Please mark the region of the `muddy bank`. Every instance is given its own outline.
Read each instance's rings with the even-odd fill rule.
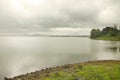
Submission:
[[[74,74],[80,71],[81,71],[85,70],[83,68],[90,65],[91,67],[91,65],[93,66],[97,66],[101,65],[99,66],[110,67],[119,66],[120,64],[120,60],[103,60],[101,61],[90,61],[81,63],[69,64],[62,66],[58,66],[49,68],[43,69],[42,70],[29,73],[14,77],[15,78],[9,78],[5,77],[4,80],[48,80],[45,78],[51,78],[51,75],[56,74],[54,75],[59,76],[58,72],[63,72],[64,75],[64,73],[67,74],[71,75],[73,72]],[[76,78],[78,77],[76,77],[72,79],[75,80],[80,80]],[[48,79],[51,80],[53,79]],[[65,80],[67,80],[66,78]]]

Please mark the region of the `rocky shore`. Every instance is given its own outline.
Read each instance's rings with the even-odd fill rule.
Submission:
[[[118,60],[104,60],[100,61],[90,61],[81,63],[69,64],[62,66],[58,66],[49,68],[43,69],[42,70],[29,73],[23,75],[17,76],[13,78],[9,78],[5,77],[4,80],[62,80],[60,79],[67,80],[85,80],[83,79],[87,80],[83,77],[85,77],[84,73],[86,72],[90,72],[90,69],[96,72],[96,69],[100,68],[100,70],[98,70],[98,71],[102,70],[100,71],[104,70],[103,71],[105,70],[105,72],[108,68],[109,71],[109,68],[114,71],[114,70],[116,67],[116,66],[120,68],[119,65],[120,67],[120,61]],[[103,72],[99,72],[97,73],[101,73],[101,74],[98,75],[99,77],[102,73]],[[120,72],[119,69],[118,72]],[[110,80],[112,79],[107,79]],[[104,80],[103,78],[102,80]],[[114,78],[113,80],[115,80]],[[117,78],[116,80],[118,80]],[[98,67],[95,67],[96,66]],[[105,69],[104,68],[105,66]],[[109,75],[108,76],[109,78]]]

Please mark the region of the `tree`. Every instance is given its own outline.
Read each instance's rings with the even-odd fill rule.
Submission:
[[[92,29],[91,32],[91,36],[89,37],[94,38],[95,38],[99,37],[101,32],[100,29],[96,28],[98,29]]]
[[[94,38],[103,37],[114,37],[114,38],[118,37],[119,39],[120,35],[120,31],[115,24],[113,27],[106,27],[102,29],[104,30],[100,31],[100,29],[96,28],[98,29],[92,29],[90,35],[91,33],[90,38],[96,39]]]

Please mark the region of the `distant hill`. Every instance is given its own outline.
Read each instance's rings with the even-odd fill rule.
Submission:
[[[37,35],[0,35],[1,36],[25,36],[28,37],[26,36],[31,37],[89,37],[89,35],[58,35],[46,34],[39,34]]]

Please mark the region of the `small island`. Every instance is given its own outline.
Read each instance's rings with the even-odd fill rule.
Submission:
[[[92,28],[90,37],[91,39],[104,40],[116,41],[120,41],[120,26],[119,28],[115,25],[112,27],[107,27],[103,28],[103,30],[98,29],[100,28],[94,29],[93,30]]]

